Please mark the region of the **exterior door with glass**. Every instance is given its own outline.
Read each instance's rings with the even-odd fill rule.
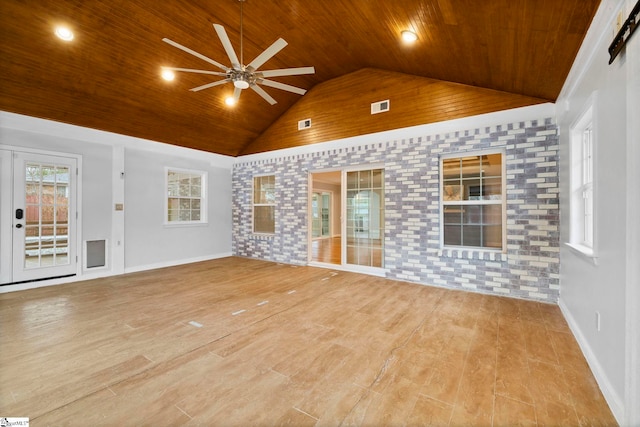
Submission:
[[[11,240],[12,269],[10,283],[14,283],[73,275],[77,272],[76,237],[76,200],[77,160],[73,158],[18,152],[12,152],[12,183],[2,182],[2,192],[10,191],[12,195],[11,206],[5,202],[2,207],[6,218],[6,209],[10,209],[10,219],[12,227]],[[3,274],[3,284],[7,279],[8,274]],[[8,249],[8,245],[3,245],[4,250]]]
[[[384,191],[384,169],[369,169],[369,170],[346,171],[346,238],[343,244],[343,249],[346,253],[346,264],[380,268],[384,267],[384,226],[385,222]]]

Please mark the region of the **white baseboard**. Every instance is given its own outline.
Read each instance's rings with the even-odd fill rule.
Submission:
[[[170,261],[157,263],[131,267],[125,267],[125,273],[130,273],[162,268],[186,264],[205,261],[222,258],[228,257],[232,257],[232,252],[221,253],[215,254],[192,258],[177,260],[172,260]]]
[[[605,372],[582,332],[578,324],[571,314],[568,308],[560,298],[558,304],[572,332],[578,343],[607,403],[618,423],[622,425],[625,418],[625,409],[623,400],[615,391]]]
[[[116,276],[111,270],[102,270],[99,272],[90,272],[79,275],[61,278],[30,282],[13,285],[8,285],[0,286],[0,293],[5,293],[58,285],[101,278],[105,277]],[[216,259],[233,256],[230,252],[216,254],[193,258],[152,264],[127,268],[125,268],[125,273],[130,273],[179,265]]]

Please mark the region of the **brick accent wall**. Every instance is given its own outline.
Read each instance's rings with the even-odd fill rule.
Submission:
[[[557,303],[559,288],[559,252],[558,147],[557,127],[553,118],[520,122],[437,135],[428,135],[300,155],[278,156],[266,160],[238,162],[233,171],[233,254],[300,265],[307,263],[308,221],[308,172],[313,171],[371,164],[385,164],[385,266],[387,277],[407,281]],[[440,244],[439,158],[442,154],[500,148],[505,151],[507,194],[507,247],[503,253],[468,249],[441,249]],[[275,236],[252,235],[252,177],[259,174],[275,174],[277,200]]]

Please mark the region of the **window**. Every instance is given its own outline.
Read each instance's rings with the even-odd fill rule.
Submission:
[[[254,233],[263,234],[275,234],[275,175],[259,176],[254,177],[253,188],[253,229]]]
[[[583,211],[584,218],[582,242],[585,246],[592,247],[593,245],[593,162],[592,153],[592,129],[590,124],[582,133],[582,185]]]
[[[572,128],[571,135],[571,194],[570,209],[571,215],[570,242],[574,247],[587,254],[593,255],[594,241],[594,190],[593,186],[594,176],[593,164],[594,156],[594,132],[592,107],[589,107]]]
[[[206,182],[207,174],[205,172],[166,168],[166,192],[167,196],[166,215],[166,224],[194,224],[207,222],[206,207]]]
[[[503,216],[505,208],[504,185],[503,179],[504,175],[503,153],[499,152],[485,152],[481,153],[468,153],[463,156],[451,157],[447,156],[441,159],[441,174],[442,232],[441,241],[443,246],[451,246],[502,249],[505,234]]]

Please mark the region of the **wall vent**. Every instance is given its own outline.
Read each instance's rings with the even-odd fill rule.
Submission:
[[[93,241],[85,241],[86,247],[85,253],[86,257],[85,268],[87,269],[101,267],[106,267],[106,240],[95,240]]]
[[[390,107],[390,102],[389,100],[385,100],[383,101],[375,102],[371,104],[371,114],[376,114],[384,112],[389,111]]]
[[[302,130],[307,129],[311,127],[311,120],[309,117],[308,119],[300,120],[298,123],[298,130]]]

